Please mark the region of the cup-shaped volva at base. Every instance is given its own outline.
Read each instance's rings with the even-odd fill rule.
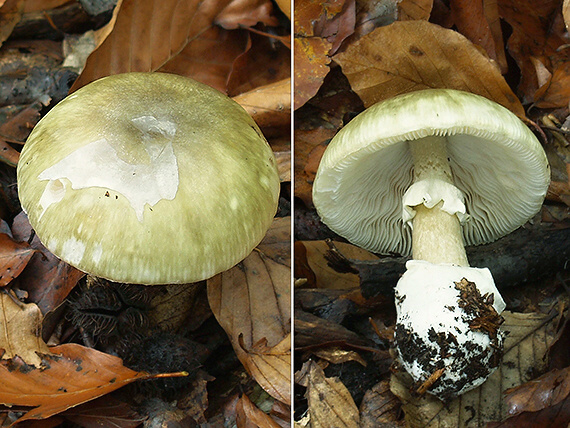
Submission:
[[[400,362],[420,388],[445,400],[458,396],[482,384],[500,363],[502,355],[503,335],[499,328],[502,321],[501,313],[506,306],[496,287],[489,270],[451,265],[429,263],[424,261],[413,260],[406,263],[407,270],[399,281],[395,291],[396,298],[397,320],[395,331],[395,342]]]

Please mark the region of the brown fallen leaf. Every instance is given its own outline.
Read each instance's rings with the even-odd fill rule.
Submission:
[[[508,39],[507,46],[510,56],[514,58],[520,71],[520,81],[517,86],[517,92],[523,103],[528,104],[539,100],[536,93],[539,89],[539,80],[537,74],[537,70],[534,60],[539,59],[547,65],[551,73],[560,65],[563,69],[568,59],[568,51],[562,47],[566,44],[564,33],[565,29],[562,21],[560,1],[554,0],[537,2],[532,0],[502,0],[498,2],[501,19],[512,27],[512,33]],[[568,89],[557,85],[559,90],[564,90],[568,96]],[[548,89],[548,85],[542,88],[542,95]],[[541,18],[545,16],[549,16],[548,21]],[[563,72],[558,76],[563,77]],[[553,95],[552,90],[549,96]]]
[[[57,258],[45,248],[33,231],[25,214],[21,212],[13,221],[12,232],[16,240],[29,242],[31,239],[31,247],[37,251],[33,256],[24,270],[16,280],[18,287],[28,292],[30,301],[36,303],[44,315],[61,304],[80,279],[85,274]]]
[[[0,292],[0,348],[4,350],[2,360],[12,359],[17,356],[29,366],[39,367],[43,359],[36,353],[49,354],[49,348],[43,340],[41,336],[41,329],[43,317],[37,305],[33,303],[26,304],[19,302],[16,296],[12,294],[11,290],[4,290]]]
[[[562,369],[554,369],[537,378],[511,389],[506,391],[506,397],[507,413],[512,416],[525,412],[535,412],[546,408],[555,406],[564,400],[566,400],[570,394],[570,367]]]
[[[361,281],[357,273],[340,273],[330,268],[325,255],[330,249],[329,245],[324,241],[303,241],[301,244],[306,248],[306,253],[307,264],[315,274],[316,284],[310,286],[320,288],[341,289],[346,290],[359,287]],[[333,243],[341,253],[349,259],[366,260],[378,260],[378,257],[367,251],[350,244],[339,242]]]
[[[0,287],[5,286],[18,276],[26,266],[36,251],[35,249],[25,242],[17,242],[5,233],[0,233]]]
[[[490,58],[498,62],[503,73],[507,71],[507,66],[502,43],[502,37],[496,41],[491,30],[490,24],[487,20],[487,14],[491,12],[489,9],[494,8],[498,16],[497,2],[471,2],[467,0],[454,0],[450,2],[451,15],[458,32],[464,35],[475,44],[482,47]]]
[[[296,37],[294,40],[294,108],[297,109],[302,106],[317,93],[330,69],[329,65],[331,58],[327,55],[333,45],[325,39],[316,37],[306,38]]]
[[[289,126],[291,117],[291,79],[289,78],[268,85],[257,87],[248,92],[233,97],[252,117],[261,128]]]
[[[227,8],[231,1],[227,0],[204,2],[197,0],[180,1],[174,0],[150,0],[143,2],[131,0],[122,0],[116,4],[112,21],[96,34],[100,43],[87,60],[84,70],[72,87],[71,92],[98,78],[108,75],[132,71],[164,71],[177,73],[192,77],[225,92],[225,83],[231,70],[233,61],[244,52],[243,37],[235,37],[236,33],[246,35],[245,30],[228,31],[214,25],[216,17]]]
[[[361,98],[367,107],[381,100],[393,97],[400,94],[428,88],[449,88],[467,91],[484,96],[508,108],[519,116],[524,117],[524,109],[493,62],[483,54],[467,39],[457,32],[443,28],[425,21],[403,21],[379,28],[348,47],[344,52],[335,55],[334,60],[340,64],[353,89]]]
[[[433,0],[403,0],[398,3],[398,18],[400,21],[409,20],[428,20],[430,16],[432,10],[433,4]]]
[[[24,11],[24,0],[4,0],[0,5],[0,47],[4,41],[8,39],[14,28],[20,20]]]
[[[290,243],[291,229],[291,217],[284,217],[282,218],[276,218],[273,223],[271,229],[271,233],[268,233],[257,247],[263,254],[278,263],[287,266],[291,267],[291,247]]]
[[[236,422],[238,428],[282,428],[276,421],[253,404],[249,398],[245,394],[241,396],[236,405]]]
[[[32,407],[18,422],[33,419],[45,419],[78,405],[102,396],[137,380],[149,379],[163,376],[134,371],[123,366],[121,359],[93,349],[74,344],[66,344],[50,348],[52,355],[42,355],[42,368],[36,368],[27,364],[19,357],[0,361],[0,377],[2,381],[0,392],[0,404],[8,406],[21,406]]]
[[[208,300],[213,313],[228,335],[240,361],[260,385],[273,397],[288,404],[291,404],[290,377],[290,322],[291,318],[290,281],[290,269],[288,265],[279,263],[266,256],[259,250],[255,250],[252,254],[235,267],[208,280]],[[268,235],[273,234],[273,227],[269,230]]]
[[[360,405],[360,418],[361,416],[360,428],[386,428],[405,427],[405,421],[399,417],[400,411],[400,402],[396,396],[390,391],[389,381],[383,380],[367,391],[364,396]]]
[[[295,376],[295,382],[307,388],[305,395],[308,401],[308,409],[312,428],[328,428],[332,427],[341,428],[358,428],[360,420],[358,409],[348,390],[341,381],[334,377],[330,378],[326,378],[323,370],[315,361],[309,361],[304,364],[302,368]]]
[[[234,29],[254,26],[260,22],[268,26],[278,26],[278,21],[273,12],[273,7],[271,1],[267,0],[233,0],[217,15],[215,23],[227,29]]]
[[[318,349],[312,352],[314,355],[321,359],[325,360],[334,364],[340,364],[351,361],[355,361],[359,363],[363,366],[367,365],[366,361],[355,351],[350,350],[346,350],[339,347],[330,347],[328,348]]]

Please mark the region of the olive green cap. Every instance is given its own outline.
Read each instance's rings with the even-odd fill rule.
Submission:
[[[246,257],[264,236],[276,212],[280,184],[273,152],[256,124],[240,105],[215,89],[181,76],[159,73],[128,73],[105,77],[80,89],[55,106],[36,126],[24,146],[17,170],[20,201],[42,243],[59,258],[89,274],[119,282],[147,284],[186,283],[205,279],[230,268]]]

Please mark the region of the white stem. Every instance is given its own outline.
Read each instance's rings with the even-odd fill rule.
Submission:
[[[431,208],[421,205],[414,206],[416,213],[413,219],[412,246],[413,258],[417,260],[424,260],[435,264],[448,263],[460,266],[469,266],[465,251],[460,222],[457,215],[447,213],[441,209],[443,201]],[[439,180],[453,185],[453,176],[449,165],[446,148],[446,137],[433,136],[409,143],[414,162],[414,183],[424,180]]]

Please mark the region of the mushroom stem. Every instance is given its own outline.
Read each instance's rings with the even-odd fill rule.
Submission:
[[[414,206],[415,215],[412,221],[412,243],[413,259],[427,261],[435,264],[446,263],[462,266],[469,266],[464,246],[460,221],[456,214],[447,212],[442,209],[446,201],[442,200],[430,208],[426,203]],[[414,162],[414,184],[424,181],[434,183],[426,188],[430,191],[423,195],[423,201],[429,201],[438,197],[431,192],[434,186],[438,187],[445,183],[454,186],[452,173],[448,161],[445,137],[434,136],[418,141],[409,143]],[[461,200],[456,202],[463,204]]]

